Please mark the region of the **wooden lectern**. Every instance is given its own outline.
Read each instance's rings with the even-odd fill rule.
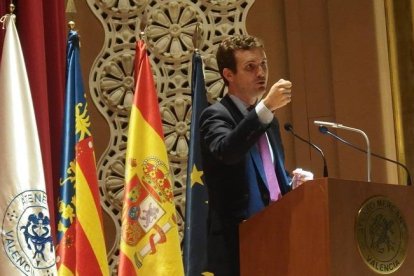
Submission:
[[[414,187],[324,178],[309,181],[286,195],[279,201],[272,204],[240,225],[240,263],[242,276],[260,275],[303,276],[315,275],[320,276],[360,276],[385,274],[389,275],[414,275]],[[364,248],[358,240],[362,237],[367,239],[364,244],[371,247],[375,247],[380,254],[388,252],[405,252],[402,257],[390,264],[378,262],[370,256],[363,258],[363,252]],[[405,224],[406,243],[402,245],[397,242],[390,242],[389,236],[399,237],[404,236],[395,220],[388,219],[382,214],[383,208],[390,208],[392,213],[398,212],[400,218]],[[387,198],[393,205],[387,203],[373,204],[370,200],[379,196]],[[371,221],[371,225],[365,229],[358,229],[366,221]],[[361,233],[368,233],[364,237]]]

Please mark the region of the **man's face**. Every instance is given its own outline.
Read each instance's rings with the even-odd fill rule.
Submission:
[[[268,74],[267,61],[265,53],[262,48],[254,48],[249,50],[237,50],[235,53],[237,72],[233,72],[229,69],[225,72],[225,76],[229,83],[228,87],[230,92],[241,98],[241,99],[250,104],[258,99],[265,93],[267,84]]]

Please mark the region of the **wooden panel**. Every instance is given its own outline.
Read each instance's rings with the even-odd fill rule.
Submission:
[[[315,184],[317,185],[303,185],[294,191],[286,195],[282,200],[271,205],[262,212],[251,218],[240,226],[240,247],[241,275],[328,275],[329,246],[327,242],[328,238],[328,207],[326,186]]]
[[[381,195],[386,197],[399,208],[407,224],[409,237],[413,235],[414,217],[410,215],[414,207],[414,191],[411,187],[323,178],[308,182],[285,196],[282,200],[271,205],[263,211],[240,225],[240,243],[241,275],[290,275],[294,276],[309,275],[321,276],[328,275],[340,276],[357,275],[378,275],[366,265],[359,252],[355,236],[355,222],[358,212],[365,201],[373,196]],[[393,275],[411,276],[414,269],[414,239],[408,238],[407,257],[403,264]]]

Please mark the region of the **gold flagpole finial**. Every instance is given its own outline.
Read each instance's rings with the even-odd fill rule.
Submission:
[[[145,9],[141,17],[139,28],[139,36],[138,34],[139,39],[144,39],[145,35],[145,31],[148,23],[148,19],[147,10]]]
[[[202,39],[201,32],[200,24],[199,21],[196,25],[192,38],[193,45],[194,47],[194,51],[198,52],[201,42],[201,37]]]
[[[70,30],[74,30],[75,26],[76,25],[74,21],[69,21],[68,24],[68,26]]]
[[[13,14],[15,9],[15,6],[12,2],[9,6],[10,15],[11,14]]]

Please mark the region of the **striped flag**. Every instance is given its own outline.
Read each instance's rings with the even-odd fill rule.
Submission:
[[[118,275],[160,275],[177,276],[184,275],[180,247],[180,243],[176,219],[173,190],[173,186],[164,139],[157,95],[145,45],[143,41],[138,41],[136,47],[135,70],[136,88],[130,116],[126,161],[124,205],[122,215],[122,229],[120,249],[120,259]]]
[[[58,204],[59,219],[57,228],[58,232],[57,263],[59,275],[109,275],[100,204],[93,141],[90,130],[90,119],[87,109],[87,104],[84,93],[81,72],[79,52],[79,37],[76,31],[69,31],[67,47],[66,92],[62,152],[60,186],[60,198]]]
[[[208,198],[207,189],[204,183],[203,170],[201,160],[201,156],[199,130],[199,119],[203,109],[207,107],[207,101],[204,78],[202,57],[196,51],[193,56],[192,71],[192,112],[189,148],[189,154],[187,170],[185,231],[184,238],[184,255],[185,275],[190,276],[201,275],[206,266],[206,234],[207,226]]]
[[[8,20],[0,68],[0,120],[2,128],[0,132],[0,151],[3,157],[0,161],[0,176],[1,182],[0,205],[2,248],[0,252],[0,275],[56,275],[55,254],[50,224],[49,212],[47,203],[46,188],[38,133],[30,88],[20,42],[16,28],[14,15],[8,15],[0,19]]]

